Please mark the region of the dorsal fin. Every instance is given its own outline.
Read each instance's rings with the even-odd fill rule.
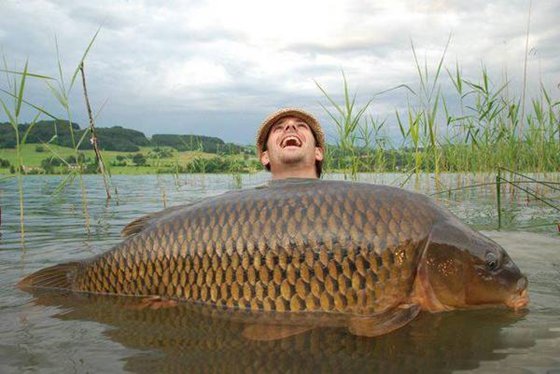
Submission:
[[[181,205],[175,206],[137,218],[128,224],[123,228],[121,232],[121,236],[127,237],[140,232],[150,225],[158,220],[179,210],[186,207],[190,206],[195,204],[183,204]]]
[[[160,211],[149,214],[138,218],[134,220],[128,224],[123,228],[121,232],[121,236],[126,237],[133,235],[142,231],[149,226],[161,219],[167,218],[167,217],[180,210],[192,207],[199,204],[206,202],[216,197],[215,195],[210,197],[206,197],[194,202],[179,205],[164,209]],[[220,197],[231,196],[240,191],[230,191],[219,195]]]

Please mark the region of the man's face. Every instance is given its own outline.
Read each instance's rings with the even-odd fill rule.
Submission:
[[[261,161],[265,166],[269,163],[273,173],[284,167],[289,167],[295,164],[308,165],[314,166],[316,161],[321,161],[323,158],[323,152],[321,148],[317,147],[313,134],[308,124],[301,119],[293,116],[288,116],[280,119],[271,127],[267,141],[267,150],[262,153],[261,157]]]

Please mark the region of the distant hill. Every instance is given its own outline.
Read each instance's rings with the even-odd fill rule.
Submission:
[[[238,153],[243,150],[242,146],[237,145],[230,143],[225,143],[221,138],[196,135],[184,135],[162,134],[154,134],[151,139],[151,144],[154,146],[167,146],[172,147],[180,151],[203,151],[209,153]]]
[[[130,152],[137,152],[140,146],[165,146],[172,147],[180,151],[191,151],[198,150],[210,153],[225,153],[229,154],[242,152],[244,147],[230,143],[225,143],[221,138],[195,135],[155,134],[150,141],[141,131],[115,126],[110,128],[96,127],[96,131],[100,146],[102,150]],[[62,146],[73,147],[69,123],[64,121],[52,121],[38,121],[27,136],[26,143],[30,144],[50,142]],[[15,132],[9,123],[0,123],[0,148],[14,148],[16,144]],[[83,129],[76,123],[71,123],[75,141],[79,141],[87,130]],[[80,144],[79,149],[93,149],[89,139],[90,137],[88,133]],[[20,124],[18,128],[21,137],[27,130],[30,124]]]
[[[96,128],[97,135],[100,145],[103,150],[126,151],[134,152],[139,150],[139,146],[146,146],[151,144],[142,132],[121,127],[116,126],[109,128]],[[32,128],[27,136],[26,143],[30,144],[48,142],[62,146],[69,147],[73,147],[69,123],[64,121],[56,121],[38,121]],[[2,123],[0,126],[0,147],[7,148],[14,148],[16,144],[15,132],[9,123]],[[86,130],[80,128],[79,124],[71,123],[75,141],[79,142]],[[89,141],[89,137],[87,134],[86,137],[80,144],[79,149],[92,149],[92,145]],[[17,127],[21,136],[26,132],[30,125],[28,124],[22,124]]]
[[[70,136],[70,126],[68,122],[54,121],[39,121],[29,133],[27,139],[26,143],[33,143],[48,142],[54,135],[58,135],[59,140]],[[15,132],[10,123],[0,123],[0,147],[5,148],[14,148],[16,145],[16,137]],[[18,129],[21,137],[26,132],[30,125],[28,124],[19,124]],[[75,123],[72,123],[72,127],[73,131],[80,131],[79,125]]]

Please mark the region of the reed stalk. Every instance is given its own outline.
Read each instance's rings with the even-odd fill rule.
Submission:
[[[21,148],[26,142],[27,137],[29,133],[36,124],[41,112],[37,113],[23,134],[20,134],[19,124],[19,120],[24,99],[26,84],[28,77],[43,79],[48,79],[48,77],[30,73],[28,70],[28,62],[27,60],[22,72],[9,71],[7,61],[3,57],[4,67],[3,72],[6,73],[6,79],[8,86],[8,90],[1,89],[1,91],[7,94],[12,98],[13,110],[9,109],[9,105],[0,97],[0,103],[4,112],[8,118],[15,134],[16,160],[16,174],[18,186],[19,211],[20,215],[20,238],[23,245],[25,240],[24,203],[23,173],[25,173],[25,168],[24,161],[21,154]],[[19,80],[15,78],[19,75]]]
[[[107,200],[111,200],[110,187],[110,178],[109,176],[103,160],[102,154],[99,148],[98,141],[95,131],[95,123],[92,110],[90,104],[86,85],[86,81],[84,67],[84,62],[82,61],[79,67],[81,74],[84,94],[87,111],[89,120],[91,137],[90,139],[96,156],[96,160],[98,165],[99,170],[102,175],[107,198]]]
[[[53,96],[60,104],[66,113],[69,130],[76,161],[79,167],[77,171],[72,171],[64,178],[55,191],[61,191],[78,176],[82,199],[82,210],[84,215],[86,231],[90,234],[90,221],[87,202],[87,192],[83,178],[84,166],[79,155],[79,148],[88,132],[84,132],[82,138],[77,142],[72,125],[72,113],[69,102],[69,96],[81,67],[95,40],[100,30],[99,28],[91,40],[71,78],[69,86],[67,88],[64,78],[58,44],[55,36],[55,42],[58,64],[58,79],[43,75],[28,73],[28,62],[22,71],[12,71],[7,68],[6,58],[4,58],[5,69],[1,70],[10,77],[14,76],[13,85],[11,84],[12,80],[8,78],[8,85],[14,89],[10,90],[0,89],[6,94],[14,99],[15,107],[13,114],[2,99],[2,106],[11,123],[16,135],[16,150],[18,183],[20,187],[20,216],[22,235],[23,239],[23,188],[21,174],[24,170],[24,165],[20,153],[21,145],[25,143],[26,137],[35,125],[40,115],[45,115],[54,119],[55,135],[58,118],[42,108],[24,99],[24,93],[26,78],[31,77],[40,79],[44,82]],[[36,110],[37,114],[21,138],[19,131],[19,115],[23,103]],[[57,134],[46,144],[50,151],[48,144],[56,139]],[[67,162],[54,152],[53,154],[63,162]],[[20,76],[19,83],[15,80],[15,76]]]
[[[85,220],[85,225],[86,231],[89,235],[91,226],[87,200],[87,191],[83,177],[85,167],[79,156],[79,148],[89,131],[84,131],[83,135],[77,142],[72,125],[72,112],[69,99],[72,89],[80,72],[80,68],[84,62],[92,47],[100,31],[100,27],[91,39],[75,69],[71,77],[68,87],[65,82],[57,39],[55,38],[55,42],[57,55],[58,71],[59,77],[57,81],[58,87],[56,87],[47,81],[45,82],[53,95],[58,101],[65,111],[69,128],[72,144],[75,154],[76,161],[78,165],[78,170],[69,172],[72,177],[63,180],[57,189],[61,191],[66,187],[67,183],[73,181],[76,176],[79,182],[82,200],[82,210]]]
[[[321,103],[322,107],[333,121],[336,127],[337,133],[337,147],[339,164],[336,166],[340,167],[342,162],[345,180],[349,175],[352,180],[357,180],[357,174],[360,167],[360,159],[361,155],[358,149],[359,131],[367,132],[367,129],[360,130],[361,126],[367,126],[367,121],[366,124],[361,123],[362,118],[370,105],[373,99],[371,99],[358,109],[356,106],[356,94],[351,96],[345,74],[342,71],[343,85],[343,103],[339,104],[333,99],[319,83],[315,82],[318,87],[331,105],[335,108],[333,112]]]
[[[530,25],[532,5],[532,0],[530,0],[529,5],[527,21],[526,37],[525,44],[525,52],[524,57],[523,72],[521,100],[521,120],[519,130],[519,138],[521,139],[523,135],[525,115],[525,107],[527,79],[527,71],[529,48]]]
[[[522,114],[522,99],[510,96],[509,82],[494,82],[484,64],[478,77],[468,79],[462,75],[460,64],[456,63],[453,70],[445,69],[454,91],[442,91],[442,73],[447,46],[434,69],[429,69],[426,62],[420,63],[413,43],[412,49],[419,82],[417,88],[413,89],[408,85],[397,86],[407,88],[409,94],[406,108],[394,111],[394,118],[382,121],[390,126],[395,123],[400,132],[395,146],[389,141],[378,142],[387,136],[373,127],[372,115],[361,111],[369,108],[369,103],[359,110],[355,109],[355,94],[349,92],[347,81],[343,73],[343,104],[338,104],[321,86],[317,85],[334,110],[324,108],[336,127],[338,137],[336,147],[329,154],[329,166],[353,177],[357,169],[361,171],[378,171],[380,164],[387,165],[389,170],[411,172],[417,175],[424,172],[434,173],[437,181],[440,172],[495,172],[500,164],[512,170],[537,172],[560,171],[560,100],[553,99],[542,83],[540,93],[535,97],[528,99],[532,105]],[[526,122],[525,131],[520,131],[522,118]],[[375,162],[371,161],[373,153],[379,157]]]
[[[496,177],[496,189],[497,207],[498,225],[498,229],[501,229],[502,223],[502,217],[501,212],[502,214],[501,201],[501,180],[502,182],[501,173],[501,168],[498,168],[498,173]]]

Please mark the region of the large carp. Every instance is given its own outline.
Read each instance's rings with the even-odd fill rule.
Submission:
[[[524,308],[528,303],[527,280],[505,251],[496,243],[462,223],[451,213],[423,195],[392,187],[357,183],[300,179],[291,179],[272,183],[265,187],[228,193],[189,205],[174,207],[136,220],[122,230],[127,239],[110,250],[91,259],[53,266],[29,275],[18,284],[23,288],[50,288],[110,295],[158,296],[165,300],[194,302],[259,316],[244,332],[245,337],[256,339],[276,339],[296,334],[317,326],[346,326],[354,335],[375,336],[395,330],[413,320],[421,310],[433,312],[476,307],[504,305],[514,309]]]

